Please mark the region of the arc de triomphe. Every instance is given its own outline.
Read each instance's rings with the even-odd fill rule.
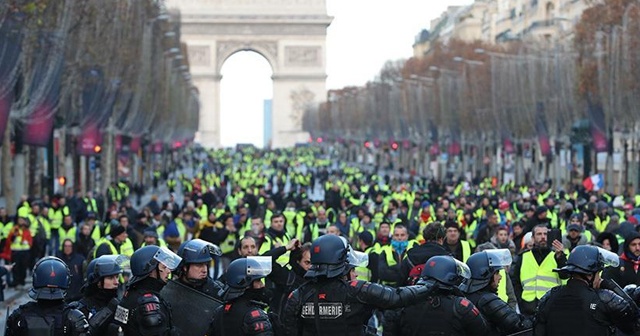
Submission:
[[[326,95],[326,30],[333,19],[327,15],[325,0],[167,0],[167,9],[179,9],[182,23],[181,30],[182,41],[187,44],[191,71],[195,85],[199,88],[201,102],[200,123],[196,141],[207,147],[220,147],[220,94],[221,68],[226,59],[238,51],[250,50],[259,53],[270,63],[273,73],[272,128],[272,139],[271,146],[275,148],[291,146],[298,142],[306,142],[309,134],[302,131],[302,114],[307,104],[314,103],[324,99]]]

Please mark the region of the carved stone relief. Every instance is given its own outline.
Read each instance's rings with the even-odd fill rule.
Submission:
[[[322,65],[322,61],[321,54],[322,48],[318,46],[286,46],[285,49],[285,66],[299,66],[303,67],[310,66],[318,66]]]
[[[211,66],[211,55],[210,46],[189,45],[188,48],[188,52],[189,62],[191,66]]]
[[[290,96],[292,104],[292,108],[290,116],[293,125],[293,129],[299,130],[302,129],[302,121],[305,110],[313,104],[315,96],[315,94],[305,87],[301,86],[298,90],[292,91]]]

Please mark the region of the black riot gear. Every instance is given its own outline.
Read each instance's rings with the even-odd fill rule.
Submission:
[[[597,272],[607,265],[616,267],[619,260],[613,253],[593,246],[579,246],[574,249],[566,266],[553,271],[569,273],[570,278],[566,285],[559,286],[552,289],[541,298],[536,315],[536,322],[534,328],[534,335],[558,336],[587,335],[614,335],[616,327],[624,333],[634,334],[638,325],[637,310],[627,301],[612,291],[605,289],[596,289],[592,286],[598,276]]]
[[[104,288],[104,279],[107,277],[121,274],[123,271],[123,265],[128,261],[127,257],[119,255],[104,255],[92,260],[87,267],[87,282],[84,289],[84,297],[78,301],[71,303],[70,306],[83,312],[85,316],[89,317],[89,324],[92,335],[108,335],[110,330],[118,329],[114,323],[113,325],[115,312],[120,301],[117,297],[118,293],[118,288]]]
[[[191,287],[196,290],[217,300],[221,300],[221,293],[225,287],[221,282],[211,279],[208,275],[209,263],[213,260],[213,256],[217,256],[221,255],[221,251],[216,245],[200,239],[193,239],[182,244],[178,250],[178,255],[182,258],[182,262],[175,272],[181,282],[186,285]],[[189,268],[194,264],[203,264],[207,264],[207,276],[200,279],[189,278]]]
[[[289,335],[362,335],[365,326],[375,308],[388,309],[400,307],[422,301],[428,296],[431,287],[421,285],[398,288],[394,288],[364,281],[356,281],[348,282],[343,278],[321,278],[314,281],[310,281],[292,292],[286,304],[282,318],[283,325]]]
[[[499,335],[510,334],[531,329],[534,321],[519,314],[515,311],[505,302],[496,295],[497,289],[497,284],[493,284],[494,275],[505,267],[511,265],[512,261],[510,251],[506,249],[490,250],[475,253],[468,258],[467,263],[471,271],[471,278],[466,289],[467,297],[480,311],[487,321],[488,326],[491,330],[490,335]]]
[[[165,280],[160,278],[160,264],[173,271],[179,265],[181,258],[166,248],[150,245],[141,248],[134,253],[131,258],[131,267],[133,276],[129,281],[127,290],[116,310],[114,318],[116,324],[120,326],[126,335],[175,335],[176,332],[172,324],[171,306],[160,297],[160,291],[165,285]]]
[[[305,276],[307,278],[316,278],[320,277],[333,278],[342,276],[345,274],[347,267],[347,262],[348,248],[340,237],[333,235],[325,235],[318,238],[312,243],[310,255],[311,267],[307,272]]]
[[[54,257],[46,257],[37,262],[33,271],[33,288],[28,295],[36,301],[19,306],[7,319],[5,332],[7,336],[37,335],[73,335],[81,336],[88,335],[89,326],[84,314],[73,307],[67,307],[63,300],[66,290],[69,285],[69,269],[63,261]]]
[[[432,284],[433,290],[428,297],[407,307],[398,310],[385,312],[384,335],[449,335],[453,336],[472,335],[486,335],[489,331],[489,327],[476,306],[470,301],[462,296],[459,286],[469,279],[471,275],[468,267],[450,256],[434,256],[427,261],[421,275],[421,283]]]
[[[266,277],[271,271],[271,257],[249,257],[235,260],[229,266],[226,277],[229,288],[224,296],[225,300],[224,305],[217,308],[214,313],[214,317],[208,334],[225,336],[238,335],[249,335],[270,336],[274,335],[273,325],[268,315],[264,310],[267,306],[264,294],[264,286],[260,280]]]
[[[66,289],[68,289],[70,281],[70,271],[66,264],[60,259],[56,257],[46,257],[37,262],[33,270],[33,287],[29,292],[29,296],[35,300],[56,300],[63,299]]]

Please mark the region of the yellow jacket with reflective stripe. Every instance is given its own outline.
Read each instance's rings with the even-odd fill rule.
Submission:
[[[501,269],[499,272],[501,276],[501,279],[498,285],[497,292],[498,297],[503,300],[503,301],[508,303],[507,287],[507,283],[506,283],[508,280],[506,274],[505,269]]]
[[[554,252],[550,252],[544,259],[541,265],[538,264],[531,251],[527,251],[522,256],[522,263],[520,273],[520,279],[523,290],[521,297],[525,301],[532,302],[536,299],[540,299],[548,291],[552,288],[562,284],[562,282],[558,274],[552,270],[558,267],[554,256]]]

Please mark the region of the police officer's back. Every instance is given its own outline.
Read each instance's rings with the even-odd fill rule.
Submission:
[[[445,335],[449,336],[470,335],[488,335],[489,327],[479,311],[472,302],[465,298],[458,287],[471,276],[467,266],[450,256],[434,256],[427,261],[421,275],[420,281],[430,285],[433,290],[432,295],[421,302],[397,311],[393,314],[385,314],[384,335]]]
[[[118,298],[119,282],[119,278],[123,271],[122,265],[128,258],[118,255],[105,255],[91,261],[87,267],[86,283],[83,289],[83,297],[78,301],[71,303],[70,306],[81,311],[86,316],[90,318],[88,319],[92,335],[116,335],[121,328],[113,323],[115,312],[120,301]]]
[[[5,335],[9,336],[46,335],[87,335],[89,325],[83,313],[76,309],[67,309],[64,300],[65,291],[69,287],[70,271],[63,261],[55,257],[46,257],[37,262],[33,270],[33,286],[28,295],[35,300],[19,307],[7,318]]]
[[[287,335],[362,335],[366,324],[375,308],[387,309],[400,307],[418,302],[428,297],[429,288],[425,286],[411,286],[398,289],[364,281],[347,281],[349,249],[340,237],[332,235],[324,235],[314,241],[311,248],[311,267],[305,276],[309,281],[296,290],[292,292],[286,304],[282,319]]]
[[[498,250],[490,250],[476,253],[470,256],[467,262],[471,272],[471,278],[466,288],[466,296],[480,311],[485,318],[491,331],[490,335],[510,334],[530,329],[533,327],[533,321],[519,314],[515,311],[504,301],[498,297],[497,291],[501,278],[500,272],[503,268],[511,265],[512,261],[511,255],[509,249],[500,249]]]
[[[633,333],[637,320],[637,311],[624,299],[610,290],[599,289],[601,282],[599,274],[605,265],[617,267],[618,257],[612,253],[594,246],[582,245],[575,248],[570,255],[565,266],[554,271],[567,273],[570,277],[566,285],[556,287],[543,296],[538,307],[534,329],[534,335],[540,336],[603,335],[612,335],[615,327],[626,333]]]
[[[183,259],[177,273],[178,279],[181,283],[199,291],[204,294],[217,299],[221,299],[221,291],[225,288],[221,282],[213,280],[209,275],[209,267],[214,255],[221,256],[221,251],[216,245],[200,239],[194,239],[182,244],[178,250],[178,255]]]
[[[174,335],[174,330],[172,326],[171,309],[167,302],[162,299],[159,293],[166,283],[170,273],[179,265],[181,258],[166,248],[152,245],[140,248],[133,254],[130,260],[132,276],[127,285],[127,290],[116,310],[115,317],[116,323],[120,325],[124,331],[125,335]]]
[[[224,294],[224,305],[215,310],[211,326],[210,335],[230,336],[235,335],[249,335],[270,336],[274,335],[272,324],[267,314],[264,310],[267,306],[267,299],[262,281],[271,271],[271,257],[248,257],[235,260],[229,266],[225,275],[225,279],[228,286]]]

